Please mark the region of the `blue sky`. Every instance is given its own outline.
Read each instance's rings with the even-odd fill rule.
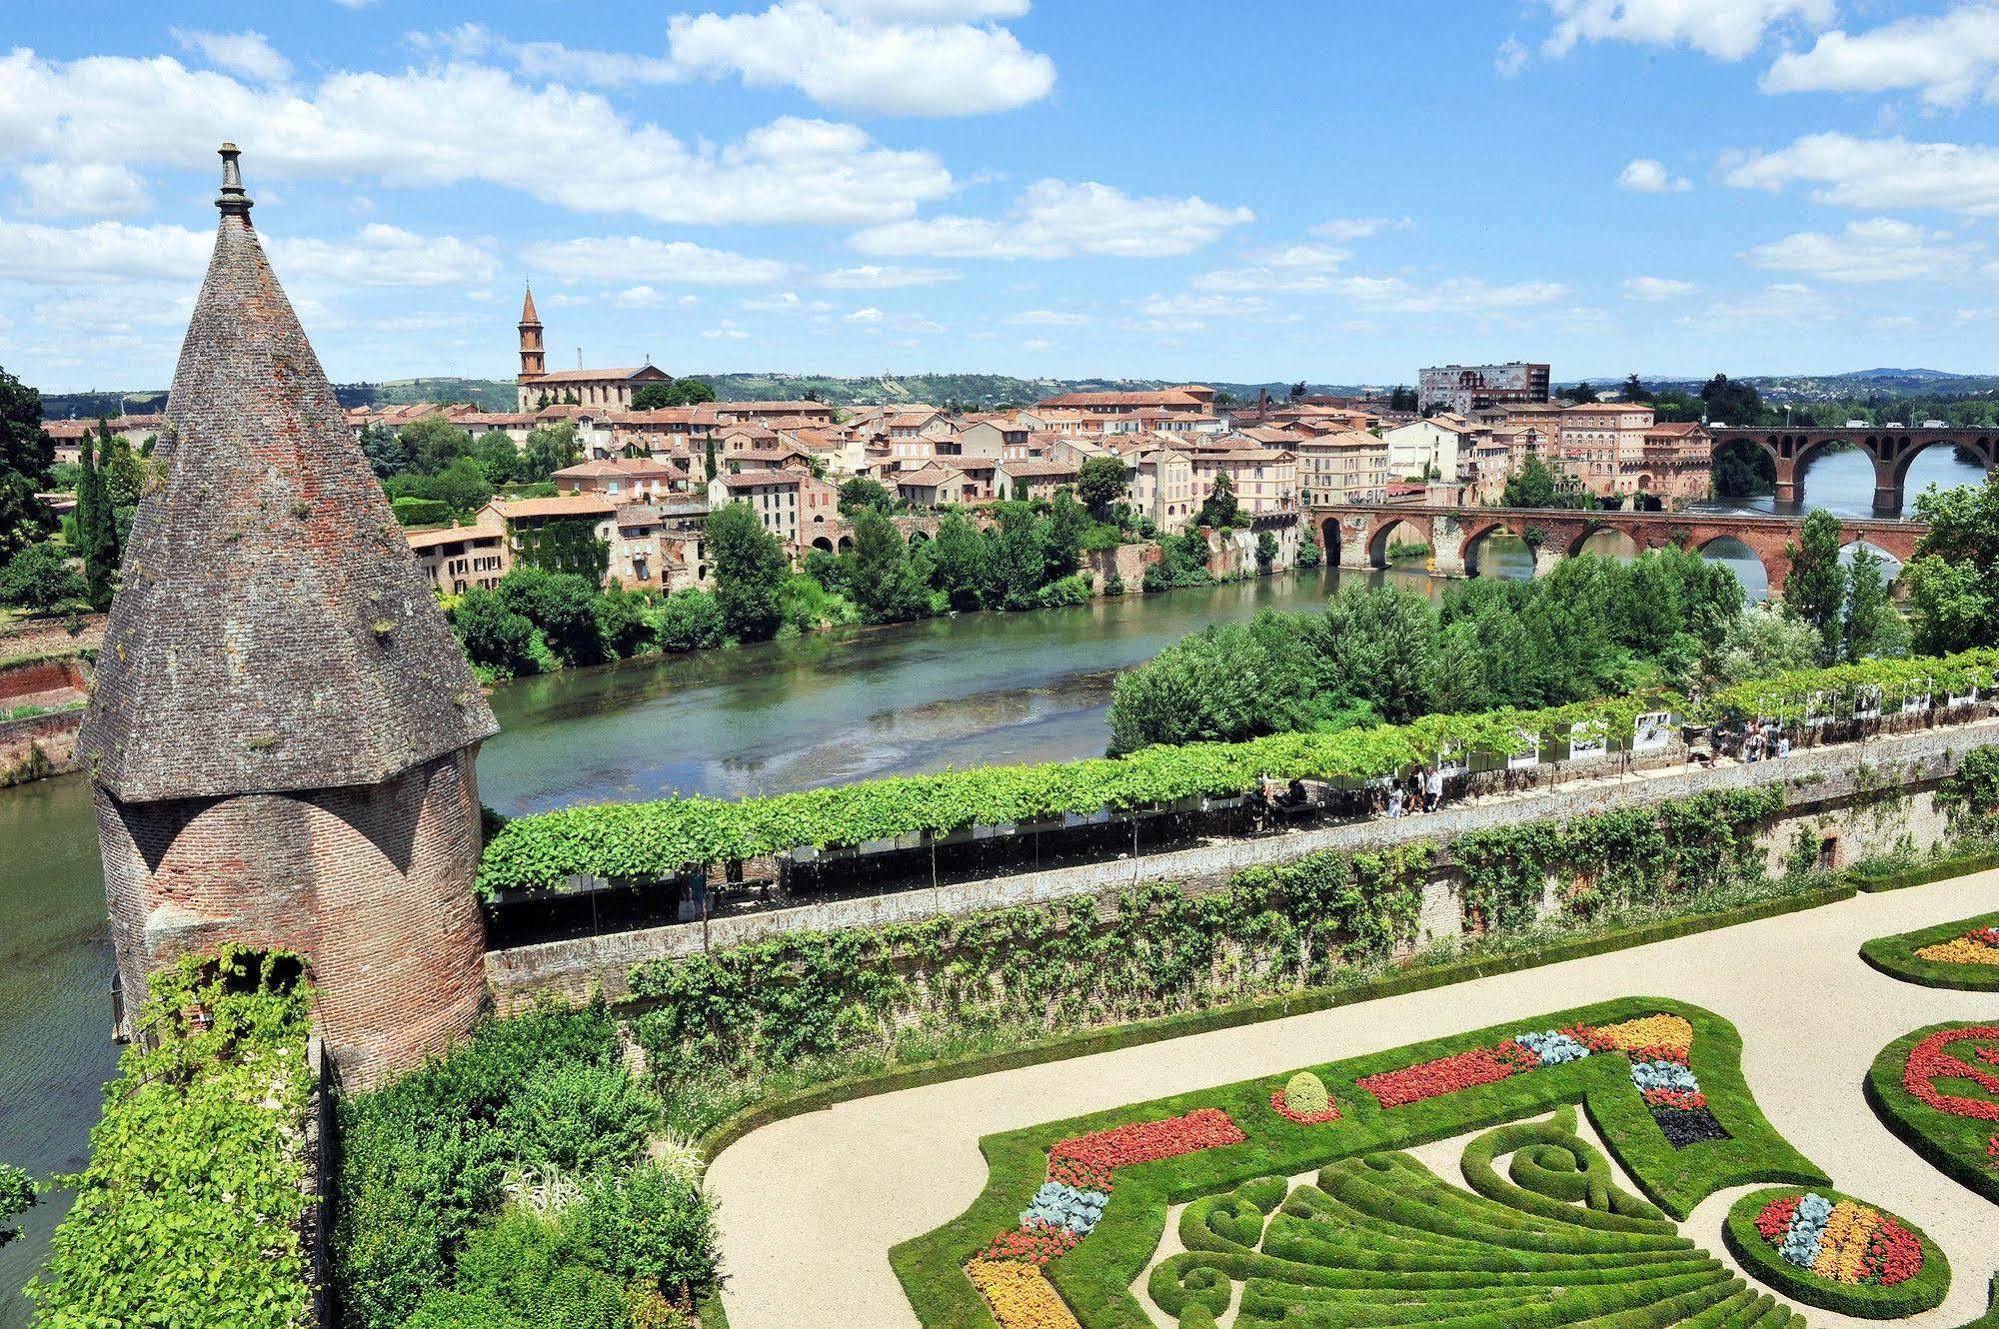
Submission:
[[[659,363],[671,371],[986,372],[1392,383],[1433,361],[1530,358],[1572,375],[1825,372],[1890,364],[1992,372],[1999,277],[1999,4],[1814,0],[1565,0],[1218,4],[1163,0],[792,0],[741,6],[600,3],[440,5],[383,0],[299,0],[279,7],[184,3],[146,7],[19,5],[0,64],[0,365],[49,391],[164,385],[210,243],[217,142],[239,142],[259,229],[336,380],[437,374],[508,377],[522,280],[533,278],[554,365]]]

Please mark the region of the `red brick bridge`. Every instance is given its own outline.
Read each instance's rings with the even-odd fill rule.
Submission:
[[[1604,530],[1624,534],[1641,550],[1675,547],[1701,552],[1719,539],[1738,539],[1764,565],[1774,595],[1792,568],[1785,546],[1795,542],[1803,525],[1803,516],[1780,517],[1416,505],[1314,505],[1308,516],[1329,561],[1352,571],[1387,567],[1387,549],[1401,526],[1409,525],[1431,546],[1434,576],[1478,576],[1483,542],[1495,533],[1523,537],[1534,549],[1536,575],[1544,574],[1557,560],[1579,553],[1589,537]],[[1879,518],[1843,521],[1841,544],[1864,542],[1906,564],[1927,528],[1923,523]]]
[[[1999,428],[1821,428],[1753,429],[1710,426],[1716,452],[1729,445],[1749,445],[1770,454],[1776,469],[1775,498],[1780,505],[1804,500],[1804,473],[1812,460],[1829,448],[1844,445],[1858,449],[1869,459],[1875,470],[1874,512],[1883,517],[1902,512],[1906,480],[1911,464],[1921,452],[1938,445],[1964,449],[1988,472],[1999,459]]]

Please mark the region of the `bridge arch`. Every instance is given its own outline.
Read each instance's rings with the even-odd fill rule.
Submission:
[[[832,542],[827,536],[821,535],[812,540],[811,547],[816,550],[830,554],[834,552],[834,547]]]
[[[1877,461],[1877,512],[1885,516],[1890,512],[1901,513],[1905,507],[1908,477],[1918,458],[1939,447],[1950,448],[1954,455],[1959,448],[1970,454],[1974,463],[1988,473],[1993,470],[1999,456],[1995,456],[1995,446],[1999,446],[1999,435],[1982,432],[1976,435],[1941,436],[1917,432],[1884,463]]]
[[[1788,566],[1781,568],[1773,567],[1770,559],[1753,545],[1736,534],[1720,533],[1696,540],[1691,546],[1693,552],[1706,559],[1727,563],[1753,562],[1761,569],[1766,597],[1773,598],[1780,591]],[[1752,601],[1756,598],[1757,587],[1745,583],[1745,590]]]
[[[1506,536],[1519,534],[1504,520],[1495,518],[1484,520],[1474,519],[1461,524],[1461,555],[1466,575],[1473,578],[1481,575],[1487,539],[1495,535]]]
[[[1400,535],[1411,543],[1432,544],[1433,533],[1428,522],[1412,516],[1396,516],[1391,510],[1369,536],[1368,547],[1368,560],[1371,567],[1384,570],[1390,566],[1389,550]]]
[[[1322,560],[1326,567],[1339,567],[1344,534],[1341,520],[1336,515],[1324,519],[1320,526]]]

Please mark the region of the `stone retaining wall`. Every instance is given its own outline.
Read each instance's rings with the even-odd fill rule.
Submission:
[[[1608,809],[1653,806],[1705,790],[1781,787],[1787,807],[1762,836],[1767,862],[1780,872],[1804,827],[1822,844],[1829,839],[1835,867],[1905,846],[1920,850],[1940,844],[1946,830],[1931,793],[1968,750],[1999,740],[1999,720],[1986,719],[1861,742],[1797,751],[1786,759],[1708,769],[1685,765],[1617,778],[1573,778],[1563,784],[1453,804],[1429,816],[1373,820],[946,886],[835,900],[798,907],[499,950],[485,955],[486,979],[501,1010],[514,1009],[540,992],[553,991],[580,998],[598,989],[615,998],[627,993],[626,970],[636,962],[717,949],[789,931],[869,927],[1089,895],[1098,896],[1106,913],[1116,893],[1144,881],[1175,881],[1194,893],[1218,889],[1244,868],[1286,862],[1320,850],[1365,851],[1537,820],[1569,820]],[[1453,934],[1462,926],[1457,873],[1442,855],[1425,892],[1420,923],[1424,937]]]
[[[75,770],[75,742],[84,712],[77,709],[0,722],[0,788]]]

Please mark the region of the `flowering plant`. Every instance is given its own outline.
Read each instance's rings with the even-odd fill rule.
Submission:
[[[1497,1082],[1519,1073],[1539,1068],[1543,1063],[1532,1049],[1511,1038],[1493,1048],[1478,1048],[1397,1070],[1358,1079],[1357,1086],[1372,1095],[1384,1108],[1402,1106],[1474,1086]]]
[[[995,1319],[1002,1329],[1080,1329],[1078,1321],[1043,1274],[1038,1264],[975,1259],[966,1268],[967,1275],[991,1308]]]
[[[1815,1192],[1772,1200],[1754,1219],[1757,1230],[1785,1261],[1816,1276],[1844,1284],[1896,1285],[1916,1276],[1923,1267],[1922,1243],[1896,1219],[1847,1198],[1834,1202]]]

